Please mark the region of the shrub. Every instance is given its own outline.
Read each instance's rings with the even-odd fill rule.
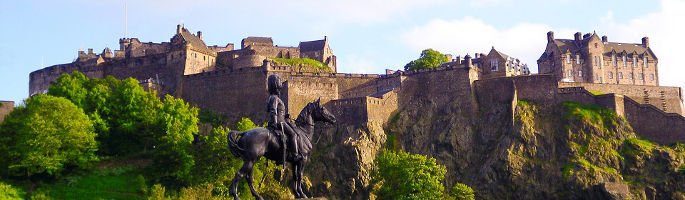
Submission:
[[[24,191],[11,185],[1,182],[0,183],[0,199],[5,200],[20,200],[24,199],[25,194],[26,195]]]
[[[402,152],[396,152],[385,150],[376,159],[376,169],[372,177],[374,184],[379,184],[380,186],[374,193],[381,199],[442,199],[444,191],[444,187],[442,184],[446,171],[445,166],[437,164],[435,159],[421,155]]]
[[[17,108],[7,117],[0,134],[0,161],[0,169],[5,174],[17,176],[30,176],[36,174],[45,174],[55,176],[60,175],[64,168],[72,166],[83,168],[89,167],[98,158],[94,155],[97,147],[92,123],[82,110],[65,98],[43,95],[36,95],[26,100],[25,105]]]
[[[450,192],[450,196],[456,200],[474,200],[475,198],[475,194],[473,189],[467,185],[462,183],[456,183],[452,188]]]

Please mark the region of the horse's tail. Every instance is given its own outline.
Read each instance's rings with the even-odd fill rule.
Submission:
[[[238,145],[238,137],[243,137],[241,136],[245,133],[244,132],[236,131],[229,131],[228,136],[227,134],[228,145],[231,152],[234,156],[238,157],[242,157],[242,156],[245,151],[245,150]]]

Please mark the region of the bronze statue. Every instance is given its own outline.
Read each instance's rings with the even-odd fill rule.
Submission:
[[[254,164],[263,156],[280,164],[290,163],[293,171],[293,180],[294,184],[292,188],[296,198],[308,198],[302,189],[302,181],[303,171],[312,149],[311,136],[313,135],[315,122],[321,122],[336,123],[336,118],[327,109],[320,104],[320,99],[307,104],[300,113],[296,119],[294,124],[291,124],[285,120],[285,108],[278,95],[282,86],[279,78],[276,74],[268,77],[269,91],[270,94],[268,104],[269,128],[256,128],[244,132],[232,131],[228,133],[229,146],[232,153],[243,160],[243,166],[236,174],[232,182],[230,189],[230,194],[237,200],[239,199],[237,193],[238,182],[244,175],[253,195],[258,200],[264,199],[254,190],[252,173]],[[290,148],[291,156],[286,156],[285,150]],[[282,142],[282,135],[287,135],[287,142]],[[288,148],[287,144],[294,145]]]

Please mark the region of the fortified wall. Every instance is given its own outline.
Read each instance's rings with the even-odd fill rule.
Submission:
[[[0,125],[4,120],[5,118],[9,113],[13,111],[14,107],[15,106],[13,101],[0,101]]]

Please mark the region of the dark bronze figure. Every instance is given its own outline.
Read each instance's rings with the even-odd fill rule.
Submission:
[[[253,195],[258,200],[264,199],[254,190],[252,173],[254,163],[258,161],[261,156],[274,161],[278,164],[290,163],[293,171],[293,180],[294,184],[292,188],[296,198],[308,198],[302,189],[302,181],[303,171],[312,149],[311,138],[313,134],[315,122],[321,122],[336,123],[336,118],[327,109],[320,104],[320,99],[307,104],[300,113],[293,124],[286,121],[285,110],[283,103],[278,96],[281,88],[280,78],[276,75],[272,75],[268,79],[270,97],[268,102],[269,129],[265,128],[257,128],[243,132],[233,131],[229,132],[228,136],[229,146],[232,153],[243,160],[243,166],[236,174],[231,184],[230,193],[235,200],[239,199],[237,193],[237,184],[244,175]],[[286,138],[291,141],[283,142],[281,138]],[[290,156],[286,156],[286,151],[291,152]],[[286,137],[282,137],[282,135],[289,135]]]

